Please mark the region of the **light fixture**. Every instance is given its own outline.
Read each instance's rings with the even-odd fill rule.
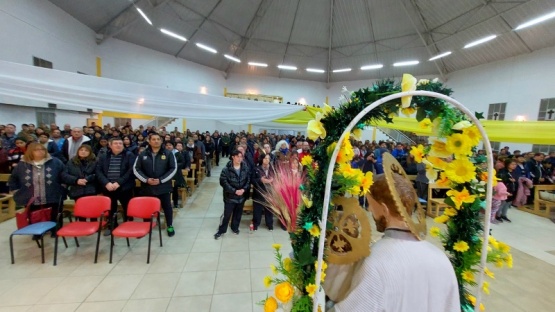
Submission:
[[[207,88],[205,86],[201,86],[200,89],[200,93],[203,94],[207,94]]]
[[[514,29],[515,31],[540,23],[555,17],[555,12],[554,12],[547,14],[534,19],[522,24],[518,26]]]
[[[413,61],[408,61],[398,62],[393,64],[394,67],[409,66],[420,64],[418,60],[411,60]]]
[[[466,48],[464,49],[468,48],[484,43],[494,39],[498,36],[496,35],[492,35],[488,36],[470,43],[469,43],[463,47]]]
[[[161,28],[160,31],[165,34],[167,35],[183,41],[187,41],[187,39],[186,38],[182,36],[167,30],[163,28]]]
[[[518,115],[515,117],[515,121],[517,121],[521,122],[526,121],[526,117],[522,115]]]
[[[224,54],[224,57],[232,61],[239,63],[241,63],[241,60],[237,58],[227,54]]]
[[[297,67],[296,66],[286,65],[279,65],[277,66],[279,69],[286,70],[297,70]]]
[[[215,49],[200,43],[196,43],[196,46],[202,49],[215,54],[217,53],[217,49],[216,51]]]
[[[145,100],[144,98],[139,98],[137,102],[137,104],[144,104]]]
[[[268,65],[264,63],[254,62],[248,62],[248,65],[260,67],[267,67]]]
[[[383,68],[383,64],[374,64],[372,65],[366,65],[361,67],[360,69],[363,70],[367,70],[378,69]]]
[[[146,15],[140,8],[136,8],[137,10],[143,18],[144,19],[148,22],[148,24],[152,25],[152,22],[151,21]]]
[[[429,59],[429,61],[432,61],[437,59],[442,58],[451,54],[453,53],[450,51],[443,53],[435,56]]]
[[[323,73],[326,71],[322,69],[308,68],[305,70],[308,72],[319,73]]]
[[[347,72],[351,71],[351,68],[341,68],[343,69],[338,69],[331,71],[334,73]]]

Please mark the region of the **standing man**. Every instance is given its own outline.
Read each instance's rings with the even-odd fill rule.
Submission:
[[[6,152],[16,147],[15,145],[16,133],[16,127],[15,125],[10,123],[6,125],[4,130],[5,130],[4,134],[0,137],[1,139],[0,145]]]
[[[52,129],[51,132],[51,139],[55,142],[58,147],[58,150],[61,151],[63,147],[63,144],[65,140],[66,139],[62,137],[61,132],[59,129]]]
[[[141,191],[144,196],[152,196],[160,199],[162,208],[165,216],[168,236],[171,237],[175,235],[175,231],[173,225],[173,211],[171,203],[171,198],[172,186],[171,181],[177,171],[176,159],[173,153],[163,148],[162,147],[162,140],[160,135],[156,133],[152,133],[149,137],[149,146],[136,158],[134,166],[134,174],[141,182]]]
[[[220,136],[218,131],[215,131],[212,137],[212,141],[214,142],[216,162],[216,166],[219,166],[220,154],[222,150],[221,142],[222,138]]]
[[[83,130],[78,127],[74,127],[71,131],[71,136],[64,141],[62,148],[62,154],[65,159],[63,160],[66,162],[72,159],[76,155],[79,148],[82,144],[86,144],[90,145],[90,138],[83,135]]]
[[[127,221],[127,210],[128,204],[133,196],[133,189],[135,185],[135,178],[132,171],[135,158],[134,154],[124,150],[123,142],[121,138],[111,138],[109,142],[110,149],[105,153],[101,155],[97,163],[96,172],[96,176],[101,188],[102,194],[109,197],[111,200],[110,223],[104,234],[105,236],[109,236],[113,227],[117,227],[117,217],[112,224],[112,219],[117,211],[117,202],[119,201],[123,209],[123,222]]]
[[[224,211],[220,219],[220,224],[217,233],[213,236],[216,240],[226,233],[230,218],[232,218],[231,225],[232,232],[237,235],[239,234],[239,226],[243,212],[243,208],[246,196],[245,192],[250,192],[250,174],[247,166],[243,161],[243,155],[239,150],[234,150],[231,154],[232,159],[221,172],[220,179],[220,184],[223,188],[224,202]]]

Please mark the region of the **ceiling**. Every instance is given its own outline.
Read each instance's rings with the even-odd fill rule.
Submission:
[[[547,47],[555,46],[555,19],[522,30],[514,31],[517,26],[539,16],[555,11],[555,0],[300,0],[71,0],[49,0],[54,4],[96,32],[98,45],[115,38],[181,58],[222,71],[226,76],[236,74],[258,75],[327,82],[399,77],[405,71],[419,76],[432,75],[445,78],[449,73],[474,66],[528,53]],[[489,35],[497,35],[496,39],[468,49],[462,48],[468,43]],[[160,32],[161,27],[188,38],[186,42],[175,39]],[[418,65],[407,67],[393,67],[394,62],[418,60]],[[202,43],[217,50],[216,55],[198,48],[195,43]],[[362,65],[383,64],[381,69],[361,70]],[[276,68],[281,64],[297,66],[297,70],[289,71]],[[140,15],[136,8],[142,9],[154,25],[149,25]],[[449,51],[453,54],[430,62],[431,57]],[[239,58],[242,63],[236,63],[225,58],[224,53]],[[247,65],[251,61],[269,64],[266,68]],[[352,68],[350,72],[333,73],[333,69]],[[324,73],[307,72],[306,68],[324,69]]]

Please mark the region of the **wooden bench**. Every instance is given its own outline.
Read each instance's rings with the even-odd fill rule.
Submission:
[[[445,204],[445,198],[438,197],[434,197],[434,193],[433,190],[444,189],[450,189],[449,187],[439,186],[435,183],[431,183],[428,187],[427,213],[427,215],[431,217],[435,217],[439,216],[444,209],[450,205]]]
[[[8,220],[15,217],[16,205],[15,201],[13,199],[13,195],[5,194],[0,194],[0,222],[2,222],[6,220]],[[7,183],[10,177],[10,174],[0,174],[0,182]]]
[[[540,198],[540,192],[545,191],[555,191],[555,185],[534,185],[534,202],[533,206],[524,206],[518,207],[518,209],[524,211],[540,216],[548,218],[552,217],[551,216],[551,210],[555,208],[555,202],[546,200]]]
[[[191,176],[192,177],[188,177],[188,172],[186,176],[185,174],[184,176],[186,183],[192,193],[195,191],[196,187],[195,183],[196,173],[197,172],[196,168],[196,164],[192,163],[190,168]]]

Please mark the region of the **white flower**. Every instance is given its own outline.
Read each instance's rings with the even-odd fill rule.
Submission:
[[[463,120],[459,122],[452,127],[453,130],[461,130],[469,127],[473,125],[468,121],[466,120]]]
[[[346,86],[343,86],[342,89],[342,93],[345,92],[349,92]]]
[[[417,86],[425,85],[430,83],[431,82],[427,79],[420,79],[417,84]]]
[[[438,82],[438,78],[437,77],[432,80],[433,83],[437,83]]]

